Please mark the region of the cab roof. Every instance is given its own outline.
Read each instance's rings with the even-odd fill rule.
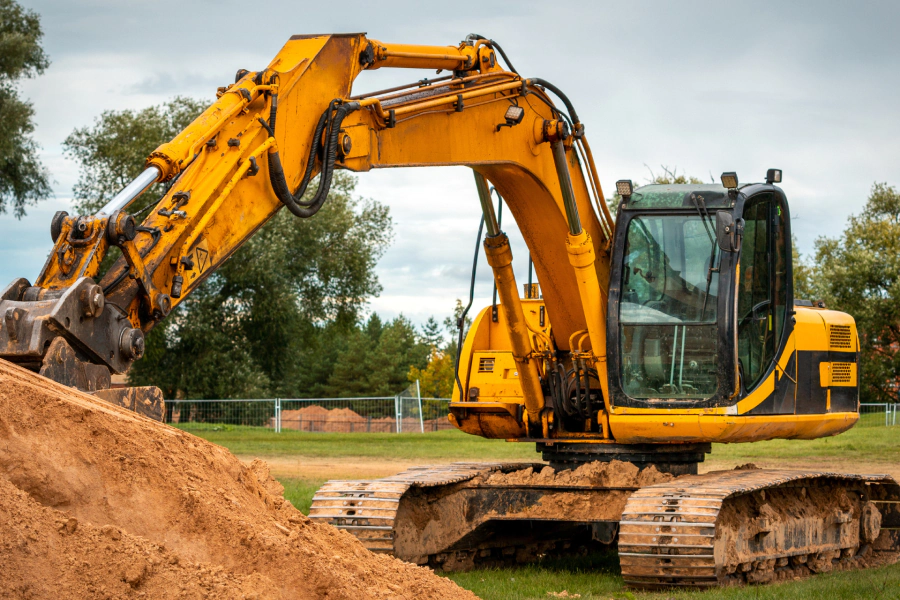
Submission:
[[[702,198],[707,208],[724,208],[733,206],[733,199],[729,197],[727,189],[719,184],[652,184],[636,188],[624,208],[637,210],[656,209],[694,208],[694,202],[691,195]]]

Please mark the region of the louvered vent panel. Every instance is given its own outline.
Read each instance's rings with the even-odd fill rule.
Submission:
[[[832,325],[830,328],[830,346],[833,348],[838,348],[852,350],[853,346],[852,342],[851,327],[846,325]]]
[[[832,383],[849,383],[852,379],[853,364],[851,363],[834,362],[832,365],[832,374],[831,372]]]
[[[479,365],[478,372],[482,373],[493,372],[494,368],[494,357],[481,357],[479,360]]]

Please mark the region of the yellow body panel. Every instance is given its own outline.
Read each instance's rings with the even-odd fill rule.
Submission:
[[[820,415],[771,415],[757,416],[682,414],[672,414],[660,412],[653,414],[628,414],[610,415],[610,421],[616,441],[624,443],[718,442],[725,443],[753,442],[778,438],[787,439],[814,439],[838,434],[852,427],[858,420],[858,413],[835,413]]]

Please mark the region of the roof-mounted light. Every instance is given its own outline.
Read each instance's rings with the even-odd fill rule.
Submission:
[[[631,180],[620,180],[616,182],[616,188],[618,195],[624,198],[630,197],[633,193],[633,184]]]
[[[768,169],[766,176],[766,184],[781,183],[782,181],[782,169]]]
[[[736,172],[723,172],[721,178],[722,186],[730,190],[733,189],[737,189],[738,185],[738,177]]]

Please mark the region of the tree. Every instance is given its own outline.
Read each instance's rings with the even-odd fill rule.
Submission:
[[[657,174],[645,164],[650,173],[650,177],[647,181],[648,184],[673,185],[684,184],[701,184],[704,182],[698,178],[691,176],[686,176],[684,173],[678,174],[678,167],[670,168],[665,165],[661,165],[662,173]]]
[[[141,110],[104,111],[91,126],[75,129],[63,142],[63,153],[79,163],[79,177],[73,191],[77,209],[83,213],[93,213],[104,205],[144,169],[146,158],[161,144],[172,139],[202,113],[208,104],[195,99],[178,96],[162,104]],[[130,208],[134,213],[150,204],[155,204],[167,188],[167,184],[154,184]]]
[[[145,359],[136,362],[128,376],[132,384],[160,386],[167,397],[203,398],[267,396],[302,397],[321,392],[328,382],[340,353],[345,351],[367,299],[381,290],[373,268],[392,238],[392,225],[387,206],[354,196],[356,177],[340,170],[335,174],[328,201],[313,219],[299,219],[281,210],[147,336]],[[142,170],[147,154],[174,136],[203,110],[204,103],[187,98],[177,98],[141,111],[106,111],[89,127],[77,129],[64,142],[67,155],[79,162],[80,171],[75,193],[81,211],[94,212]],[[144,195],[130,210],[155,203],[163,188],[158,186]]]
[[[815,300],[817,294],[815,284],[815,275],[813,267],[808,264],[800,253],[797,246],[796,237],[792,234],[791,238],[792,248],[792,258],[793,288],[794,298],[801,299]]]
[[[900,379],[900,196],[895,187],[882,183],[875,183],[863,210],[859,215],[851,216],[843,234],[837,238],[820,237],[816,242],[816,276],[823,298],[829,307],[847,312],[855,318],[860,336],[862,360],[861,397],[866,402],[897,402]]]
[[[455,381],[454,369],[455,355],[451,355],[448,351],[432,347],[425,368],[411,367],[407,378],[409,382],[419,381],[422,397],[437,398],[451,398]]]
[[[422,328],[421,339],[422,343],[428,347],[433,348],[441,348],[445,342],[444,336],[441,330],[441,325],[437,322],[433,316],[430,316]]]
[[[21,218],[25,213],[25,207],[51,195],[49,177],[38,157],[38,146],[31,137],[34,131],[34,111],[30,102],[20,99],[15,83],[24,78],[32,78],[42,73],[49,65],[49,61],[40,43],[43,34],[39,17],[35,12],[24,9],[13,0],[0,0],[0,213],[5,213],[10,205],[16,216]]]
[[[329,381],[328,391],[333,395],[340,395],[349,390],[351,396],[391,396],[407,386],[410,367],[425,368],[430,349],[419,342],[413,324],[402,315],[384,325],[374,313],[367,323],[351,336],[346,348],[339,356]]]

